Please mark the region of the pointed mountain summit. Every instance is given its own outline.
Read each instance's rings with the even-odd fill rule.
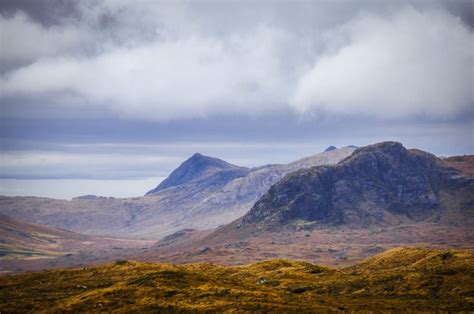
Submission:
[[[324,152],[333,151],[333,150],[337,150],[337,147],[335,146],[331,146],[333,145],[330,146],[324,150]]]
[[[203,155],[199,153],[195,153],[194,155],[185,161],[154,189],[148,192],[146,195],[154,194],[162,190],[202,179],[218,172],[225,172],[228,176],[237,177],[246,174],[249,169],[244,167],[240,167],[226,162],[220,159]]]
[[[468,178],[460,176],[457,171],[445,165],[442,161],[431,154],[417,150],[407,150],[398,142],[384,142],[356,149],[353,154],[333,166],[321,166],[297,171],[288,175],[274,185],[253,207],[242,219],[242,225],[258,223],[277,228],[286,225],[319,223],[336,225],[345,224],[363,227],[373,224],[393,224],[430,219],[434,221],[451,220],[461,221],[470,218],[473,210],[474,195],[473,182]]]

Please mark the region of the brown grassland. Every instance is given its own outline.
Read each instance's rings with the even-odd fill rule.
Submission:
[[[0,276],[0,309],[1,313],[18,312],[149,312],[268,312],[361,311],[474,311],[474,253],[469,250],[443,250],[404,248],[394,248],[351,266],[337,269],[299,261],[277,259],[241,266],[223,266],[207,263],[197,263],[180,265],[122,261],[94,267],[42,271]]]

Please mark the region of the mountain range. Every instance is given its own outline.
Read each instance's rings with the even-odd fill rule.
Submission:
[[[75,198],[70,201],[32,197],[0,197],[0,213],[26,222],[36,223],[81,233],[110,236],[157,239],[185,228],[202,229],[211,229],[230,222],[244,215],[253,205],[271,186],[288,173],[301,169],[324,164],[335,164],[348,156],[355,150],[352,146],[318,154],[284,165],[269,165],[253,168],[239,167],[218,159],[199,154],[195,154],[172,172],[170,176],[143,197],[124,198],[98,197],[89,195]]]
[[[10,223],[3,230],[5,258],[0,263],[7,270],[19,268],[31,270],[35,269],[98,264],[120,259],[182,263],[207,261],[225,264],[241,264],[274,258],[291,258],[331,265],[350,265],[387,249],[402,246],[449,248],[471,248],[474,242],[473,227],[474,190],[471,155],[441,159],[431,154],[414,149],[409,150],[395,142],[384,142],[359,148],[351,147],[333,149],[284,165],[268,165],[255,168],[240,167],[215,158],[197,154],[185,161],[162,182],[144,196],[124,199],[87,195],[75,198],[70,201],[30,197],[0,197],[0,212]],[[24,259],[19,251],[30,252],[48,252],[47,258]],[[147,238],[155,241],[136,240],[137,238]],[[126,239],[109,239],[105,235]],[[30,232],[41,227],[42,232]]]
[[[359,148],[335,165],[324,165],[298,170],[287,175],[273,185],[254,205],[245,215],[224,226],[209,231],[185,230],[178,232],[159,241],[153,252],[146,254],[150,260],[181,262],[204,261],[237,264],[272,258],[288,257],[331,264],[350,264],[386,249],[399,246],[436,247],[444,248],[455,247],[472,248],[474,236],[471,230],[474,226],[474,181],[472,177],[454,168],[449,164],[431,154],[417,150],[408,150],[397,142],[385,142]]]

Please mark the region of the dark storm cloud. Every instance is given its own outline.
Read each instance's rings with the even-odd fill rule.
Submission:
[[[442,2],[444,6],[448,9],[448,11],[455,15],[460,17],[464,23],[468,25],[472,28],[474,28],[474,1],[468,0],[446,0]]]
[[[11,16],[21,11],[27,14],[32,20],[45,26],[51,26],[51,25],[64,23],[68,19],[79,19],[81,14],[81,13],[78,7],[78,1],[74,0],[2,0],[0,3],[0,14],[8,16]]]

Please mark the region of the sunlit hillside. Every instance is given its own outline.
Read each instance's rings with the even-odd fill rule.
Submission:
[[[319,310],[386,310],[403,311],[408,309],[423,311],[445,310],[454,311],[474,311],[474,255],[473,251],[434,250],[407,248],[400,248],[387,251],[356,265],[341,269],[322,267],[310,263],[287,260],[272,260],[244,266],[228,267],[205,263],[181,265],[145,263],[120,261],[100,267],[56,270],[0,277],[0,311],[4,313],[22,311],[49,312],[76,311],[89,312],[114,311],[122,312],[141,311],[207,311],[284,311],[313,312]]]

